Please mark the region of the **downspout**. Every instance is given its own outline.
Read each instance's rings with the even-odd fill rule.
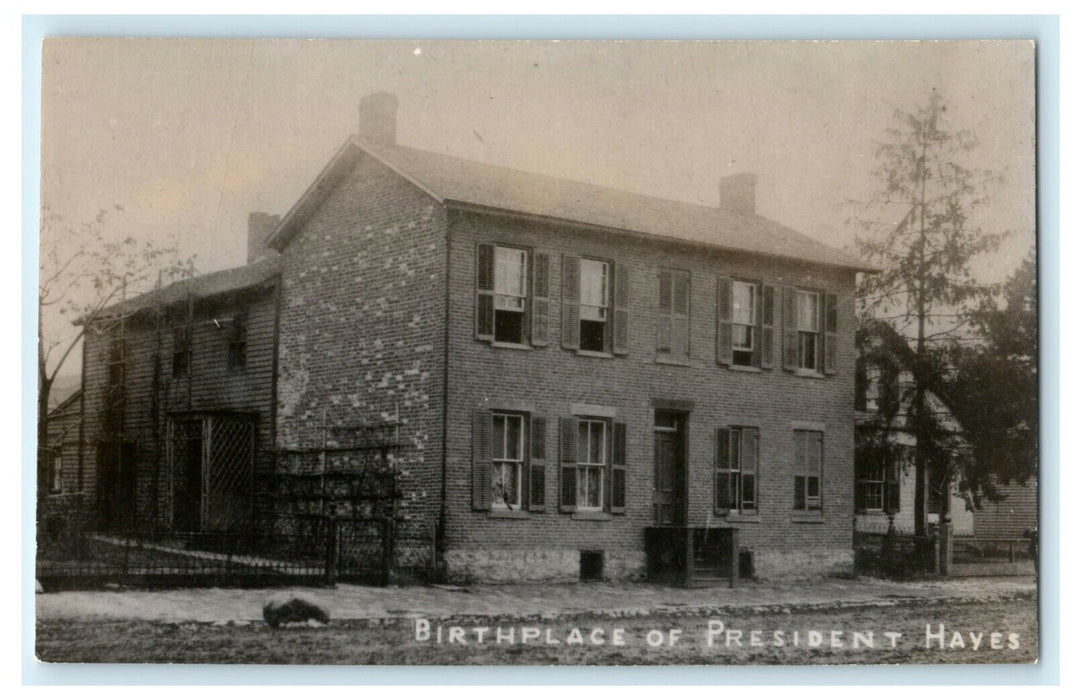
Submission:
[[[441,486],[439,520],[436,535],[436,551],[438,556],[442,558],[446,539],[447,507],[446,503],[447,489],[448,432],[449,362],[450,357],[449,348],[450,333],[451,267],[451,235],[452,217],[445,206],[444,211],[445,245],[444,319],[442,409]]]
[[[272,371],[269,414],[270,420],[270,447],[271,475],[265,480],[272,491],[265,500],[271,503],[272,512],[276,512],[277,503],[275,501],[276,494],[275,483],[277,478],[278,456],[277,433],[277,410],[279,367],[279,350],[282,297],[283,262],[281,258],[280,265],[280,271],[275,280],[273,338]],[[259,526],[265,524],[258,522]]]

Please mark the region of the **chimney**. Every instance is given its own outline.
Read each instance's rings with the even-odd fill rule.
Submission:
[[[739,214],[748,215],[755,215],[755,193],[757,178],[754,173],[740,173],[720,178],[720,207]]]
[[[377,143],[389,145],[395,144],[396,136],[396,115],[398,103],[396,96],[386,92],[377,92],[363,97],[359,104],[359,135],[364,138]]]
[[[275,230],[280,222],[280,216],[268,214],[263,212],[251,212],[248,218],[247,264],[265,257],[268,253],[267,241],[269,237]]]

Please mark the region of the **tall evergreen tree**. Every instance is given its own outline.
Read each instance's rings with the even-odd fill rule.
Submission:
[[[956,130],[948,123],[946,102],[934,91],[925,105],[910,111],[895,110],[893,127],[886,130],[876,149],[878,189],[853,222],[862,230],[856,241],[862,255],[882,269],[880,273],[865,277],[860,290],[862,318],[886,321],[907,339],[913,353],[910,368],[913,378],[907,428],[915,437],[914,462],[915,474],[914,527],[919,534],[927,531],[929,479],[931,456],[944,450],[937,442],[934,417],[929,415],[926,398],[939,379],[937,353],[966,326],[964,310],[988,295],[991,289],[974,278],[970,268],[976,256],[995,249],[1004,234],[985,231],[975,219],[975,212],[986,202],[992,175],[966,165],[978,142],[970,131]]]

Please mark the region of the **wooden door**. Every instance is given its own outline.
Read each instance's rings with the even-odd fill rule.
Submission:
[[[657,412],[656,416],[654,436],[654,520],[656,525],[685,525],[685,485],[686,479],[683,443],[685,419],[679,414]]]

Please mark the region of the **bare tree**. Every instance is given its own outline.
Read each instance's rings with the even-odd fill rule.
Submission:
[[[998,179],[992,173],[966,165],[978,142],[971,132],[953,129],[947,121],[945,100],[935,91],[925,105],[910,111],[895,110],[895,126],[887,130],[876,148],[878,189],[852,221],[862,232],[856,241],[861,254],[882,269],[880,273],[865,278],[860,289],[861,316],[865,319],[886,321],[908,340],[914,354],[911,365],[913,381],[908,427],[916,438],[914,525],[920,535],[927,530],[929,477],[928,456],[941,446],[929,444],[932,439],[926,397],[938,379],[939,354],[966,327],[966,311],[995,290],[977,281],[969,269],[978,255],[995,249],[1006,234],[986,231],[977,222],[975,215],[988,200],[988,187]]]
[[[46,208],[42,211],[41,228],[42,245],[39,274],[38,345],[38,499],[46,489],[47,445],[50,394],[56,379],[91,327],[107,318],[109,323],[118,323],[121,317],[107,311],[126,297],[147,291],[154,286],[193,274],[193,257],[181,259],[177,245],[159,245],[127,237],[119,240],[111,240],[104,234],[111,216],[125,211],[119,204],[110,211],[101,210],[94,221],[72,225]]]

